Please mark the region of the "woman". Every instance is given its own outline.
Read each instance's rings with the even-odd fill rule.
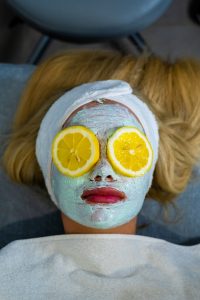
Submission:
[[[195,82],[199,73],[199,66],[189,61],[181,61],[174,64],[170,64],[153,57],[136,59],[132,57],[109,53],[79,53],[58,55],[39,66],[28,84],[17,112],[13,128],[13,133],[4,156],[4,163],[7,171],[13,179],[23,183],[44,182],[52,199],[61,211],[64,228],[67,235],[15,242],[2,250],[0,260],[6,271],[2,275],[0,293],[4,298],[53,299],[134,299],[152,297],[156,299],[178,299],[199,298],[198,283],[200,279],[199,267],[200,265],[199,246],[187,248],[178,246],[159,240],[135,235],[137,217],[147,193],[165,204],[183,191],[190,177],[193,166],[200,157],[199,120],[200,101]],[[12,281],[12,287],[8,289],[8,283]]]

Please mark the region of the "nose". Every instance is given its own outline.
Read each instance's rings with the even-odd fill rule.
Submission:
[[[102,177],[103,176],[97,175],[93,178],[95,179],[90,179],[93,180],[97,182],[102,181]],[[109,175],[105,177],[105,181],[110,182],[111,182],[115,181],[111,175]]]
[[[106,159],[102,159],[94,168],[91,172],[90,175],[90,180],[93,181],[98,182],[102,181],[111,182],[116,181],[118,176],[117,175],[112,168],[112,167]]]

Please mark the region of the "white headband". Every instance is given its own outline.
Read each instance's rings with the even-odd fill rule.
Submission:
[[[152,167],[150,172],[152,172],[149,187],[150,187],[153,177],[153,173],[158,156],[158,146],[159,142],[158,125],[155,117],[146,104],[143,102],[136,96],[132,94],[132,89],[128,83],[120,80],[108,80],[104,81],[98,81],[84,84],[80,86],[76,87],[62,95],[50,108],[44,117],[41,123],[36,142],[36,156],[42,171],[48,191],[51,196],[53,201],[55,201],[50,182],[50,170],[52,158],[51,155],[51,147],[53,139],[57,133],[61,130],[63,124],[76,109],[92,101],[103,98],[111,100],[124,105],[130,109],[137,117],[143,126],[145,133],[151,144],[154,152],[154,157]]]

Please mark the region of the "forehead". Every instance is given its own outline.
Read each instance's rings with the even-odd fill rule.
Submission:
[[[115,128],[125,126],[134,126],[143,131],[143,129],[141,125],[135,116],[125,107],[119,104],[99,104],[99,105],[92,107],[87,108],[83,108],[73,115],[68,124],[68,126],[76,125],[80,125],[85,126],[89,128],[95,132],[99,132],[104,131]]]

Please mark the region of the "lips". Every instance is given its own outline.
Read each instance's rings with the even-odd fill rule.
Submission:
[[[99,188],[87,190],[85,190],[81,196],[81,198],[87,202],[89,204],[112,204],[120,201],[125,200],[126,196],[125,193],[122,192],[116,189],[107,187],[102,187],[104,188]]]

